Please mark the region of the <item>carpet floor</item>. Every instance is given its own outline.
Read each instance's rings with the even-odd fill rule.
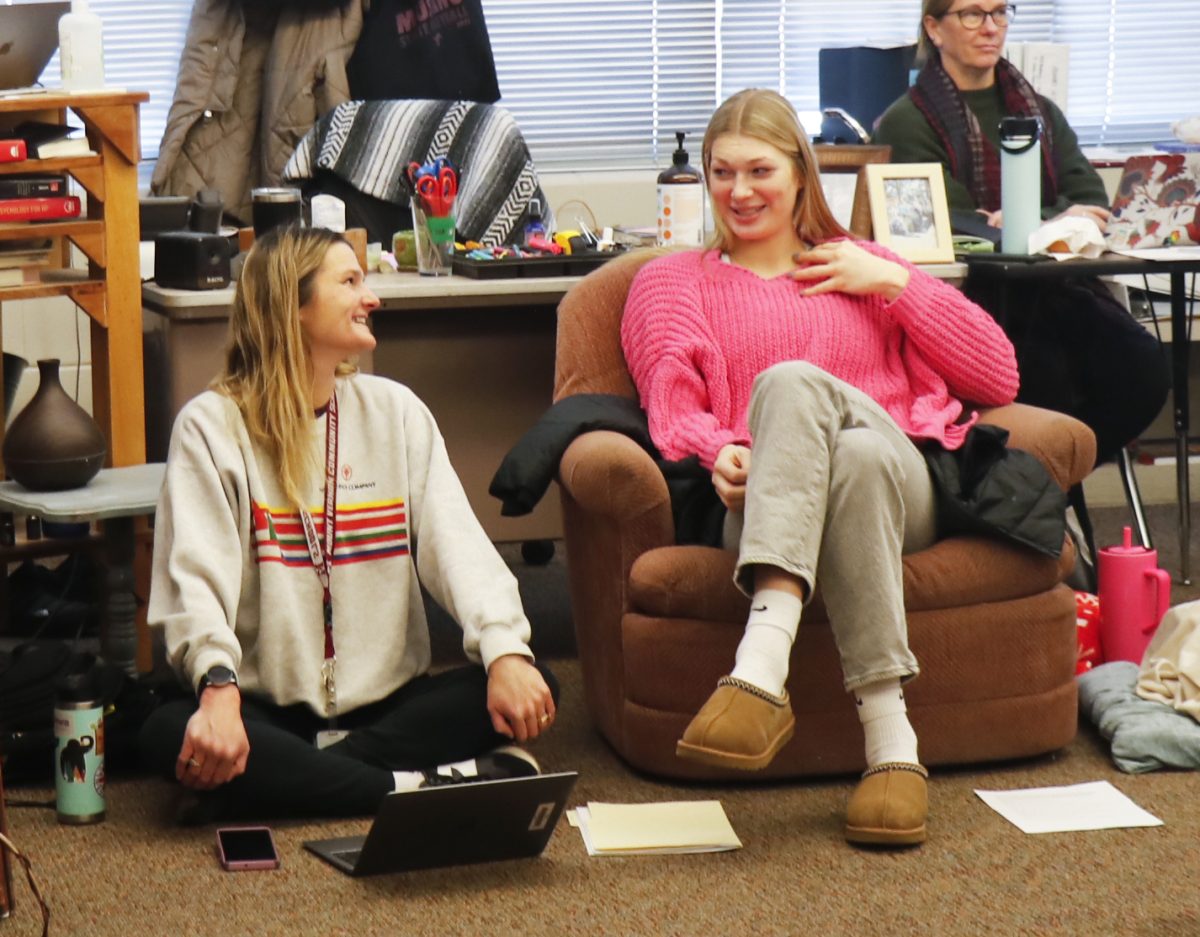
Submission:
[[[1193,871],[1200,866],[1200,813],[1195,775],[1179,771],[1130,776],[1114,768],[1105,741],[1085,724],[1067,749],[1029,761],[936,771],[931,780],[930,841],[920,848],[892,853],[851,848],[841,838],[842,815],[854,778],[770,784],[690,785],[647,778],[629,769],[593,730],[587,717],[564,597],[562,551],[547,567],[525,567],[510,554],[544,656],[560,677],[564,696],[556,728],[532,748],[547,770],[576,770],[581,775],[570,803],[720,799],[744,848],[710,855],[588,858],[578,832],[562,822],[540,858],[361,879],[346,877],[301,849],[304,840],[366,832],[368,820],[276,823],[282,868],[269,872],[223,873],[215,860],[213,828],[179,829],[170,823],[175,794],[168,784],[147,778],[116,778],[108,785],[108,819],[91,827],[61,827],[50,809],[12,806],[12,801],[46,801],[51,789],[10,789],[9,834],[29,856],[52,910],[50,934],[126,937],[144,934],[232,935],[713,935],[1127,935],[1200,937],[1200,896]],[[1026,836],[983,804],[974,791],[1062,785],[1106,779],[1164,822],[1162,827]],[[37,909],[18,870],[14,875],[16,910],[0,934],[40,934]],[[1120,511],[1095,511],[1098,541],[1106,544]],[[444,648],[455,650],[452,634],[435,624]]]

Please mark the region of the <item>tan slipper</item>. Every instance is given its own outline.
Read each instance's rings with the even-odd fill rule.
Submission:
[[[725,676],[718,683],[717,688],[691,722],[678,742],[676,750],[678,757],[714,766],[744,770],[759,770],[767,766],[793,735],[795,722],[787,693],[779,697],[737,678]]]
[[[850,843],[892,846],[914,845],[926,841],[927,797],[927,770],[919,764],[893,762],[875,766],[864,773],[848,804],[845,831],[846,838]]]

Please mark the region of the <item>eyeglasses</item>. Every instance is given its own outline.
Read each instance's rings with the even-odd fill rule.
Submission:
[[[969,30],[975,30],[980,28],[986,18],[990,17],[994,25],[998,27],[1006,27],[1016,16],[1016,6],[1012,4],[1006,4],[989,11],[985,11],[976,7],[955,11],[949,11],[941,16],[944,18],[952,13],[958,17],[963,27]]]

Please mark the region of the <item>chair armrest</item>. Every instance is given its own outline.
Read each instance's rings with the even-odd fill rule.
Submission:
[[[619,525],[625,523],[647,523],[660,530],[663,545],[674,542],[673,525],[668,489],[663,475],[648,453],[629,437],[620,433],[604,430],[584,433],[574,439],[564,453],[559,465],[559,481],[564,491],[587,513],[600,516]]]
[[[1016,403],[980,412],[980,422],[1002,426],[1010,432],[1008,446],[1030,452],[1041,461],[1058,485],[1065,490],[1082,481],[1094,467],[1096,452],[1095,436],[1086,424],[1066,414],[1029,405]]]
[[[575,438],[560,460],[559,477],[572,611],[588,708],[599,729],[620,748],[624,737],[625,665],[623,645],[623,621],[630,608],[630,571],[634,562],[648,550],[674,544],[673,520],[666,481],[650,456],[629,437],[610,431],[590,431]]]

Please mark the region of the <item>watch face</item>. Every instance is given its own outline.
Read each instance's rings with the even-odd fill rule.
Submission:
[[[230,669],[226,667],[217,665],[210,669],[206,675],[203,684],[206,686],[224,686],[232,683],[236,683],[236,678],[234,672]]]

